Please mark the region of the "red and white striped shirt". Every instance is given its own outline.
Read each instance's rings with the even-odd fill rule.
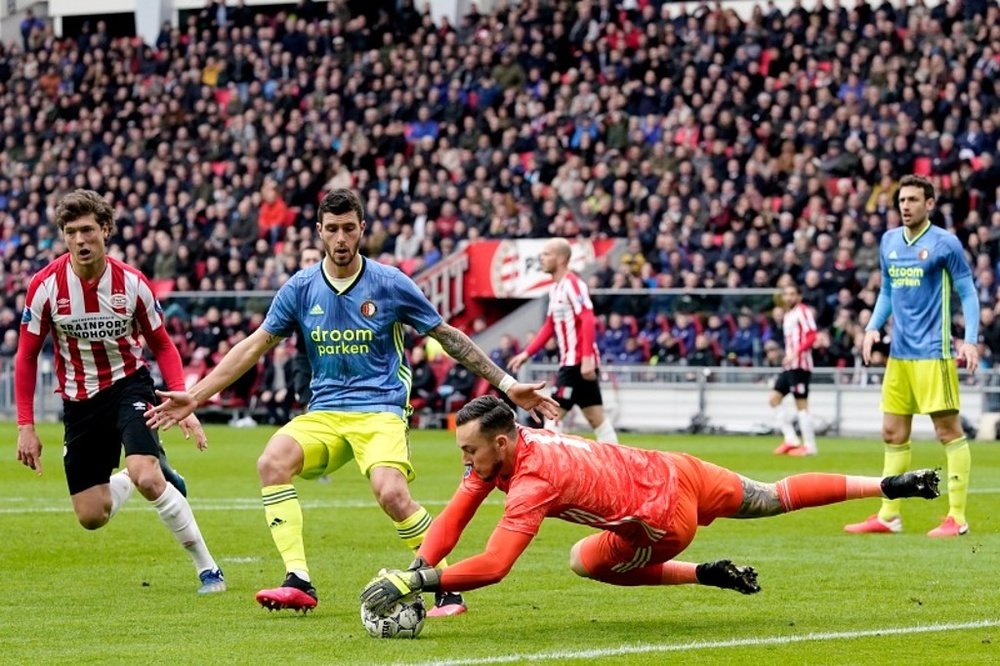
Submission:
[[[586,284],[574,273],[568,272],[562,279],[550,287],[548,310],[546,320],[536,336],[526,349],[526,353],[531,356],[538,352],[554,333],[556,336],[560,353],[560,365],[565,366],[579,365],[585,356],[592,355],[599,358],[596,342],[596,334],[593,307]]]
[[[179,357],[162,326],[161,311],[146,277],[138,270],[110,257],[104,272],[95,282],[86,282],[75,273],[70,263],[70,254],[66,253],[37,273],[30,282],[21,327],[21,344],[31,349],[35,358],[45,335],[51,332],[55,345],[54,365],[58,383],[57,391],[66,399],[77,401],[90,398],[143,367],[141,333],[155,352],[159,362],[165,339],[177,360],[160,366],[169,387],[182,388],[183,382]],[[33,388],[34,376],[29,380]]]
[[[786,357],[790,355],[794,357],[791,362],[785,365],[785,369],[798,369],[811,371],[814,367],[811,349],[815,341],[817,329],[811,308],[801,302],[786,313],[783,319],[783,331]]]

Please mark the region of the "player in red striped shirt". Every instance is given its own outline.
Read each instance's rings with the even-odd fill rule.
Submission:
[[[586,283],[568,267],[572,251],[568,240],[555,237],[547,242],[539,257],[541,270],[552,275],[554,283],[550,288],[547,316],[542,327],[527,348],[509,361],[509,369],[514,373],[532,356],[543,348],[552,335],[556,336],[560,353],[560,366],[552,395],[560,405],[560,419],[575,405],[579,406],[599,441],[618,443],[617,434],[610,420],[606,418],[597,374],[598,356],[594,311]]]
[[[803,302],[800,288],[792,282],[783,288],[782,297],[786,310],[783,320],[783,330],[785,353],[782,372],[778,377],[770,394],[769,402],[783,436],[783,443],[773,451],[777,455],[807,456],[817,454],[815,434],[808,408],[809,388],[813,366],[812,349],[817,336],[817,327],[811,308]],[[789,393],[793,395],[797,411],[797,418],[802,438],[801,443],[795,430],[791,415],[784,409],[783,400]]]
[[[114,209],[93,190],[76,190],[61,200],[54,216],[69,251],[33,276],[28,288],[15,363],[15,387],[18,425],[17,460],[42,475],[42,445],[34,426],[34,403],[38,357],[46,335],[51,334],[55,349],[54,366],[58,384],[57,392],[63,397],[65,434],[63,464],[74,510],[81,525],[90,531],[104,526],[137,487],[192,558],[201,582],[199,593],[221,592],[227,588],[222,574],[209,552],[183,491],[182,479],[176,479],[179,488],[167,482],[158,435],[146,425],[143,414],[155,401],[152,379],[142,355],[143,339],[154,355],[168,388],[184,390],[182,359],[163,326],[162,314],[146,277],[137,270],[106,255],[106,243],[115,230]],[[192,415],[182,424],[185,437],[193,435],[200,450],[208,444],[199,420]],[[126,469],[115,473],[124,444]]]
[[[516,425],[512,410],[497,397],[485,396],[470,402],[458,412],[456,436],[467,471],[457,491],[443,512],[434,521],[409,570],[383,570],[366,586],[361,598],[368,609],[380,614],[411,593],[441,589],[469,590],[500,582],[529,544],[545,518],[554,517],[602,530],[577,542],[570,551],[570,569],[580,576],[620,586],[697,584],[714,586],[750,594],[760,591],[755,570],[724,560],[700,564],[672,560],[691,543],[698,526],[709,525],[717,518],[758,518],[865,497],[937,497],[939,478],[934,470],[921,470],[884,478],[812,473],[794,475],[773,483],[758,482],[689,455],[607,444]],[[496,488],[507,494],[503,516],[487,543],[485,552],[440,569],[435,566],[451,552],[481,503]]]

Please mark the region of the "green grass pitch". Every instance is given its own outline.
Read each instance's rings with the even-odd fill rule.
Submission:
[[[209,428],[210,449],[202,454],[172,430],[164,438],[173,463],[187,478],[197,519],[230,584],[228,593],[199,599],[192,564],[137,493],[109,525],[93,533],[80,528],[72,515],[60,462],[61,426],[41,427],[46,473],[40,479],[16,462],[12,445],[0,462],[0,565],[5,590],[0,608],[0,663],[282,664],[286,663],[417,664],[557,663],[561,664],[764,663],[801,664],[946,663],[998,663],[1000,659],[1000,443],[973,444],[973,482],[969,501],[970,535],[954,540],[932,540],[923,535],[946,514],[947,500],[908,500],[904,507],[905,534],[854,536],[841,532],[844,523],[862,519],[877,509],[873,499],[754,521],[721,521],[701,531],[682,559],[701,561],[726,558],[758,568],[763,592],[751,597],[709,588],[616,588],[575,577],[567,568],[569,546],[590,530],[551,519],[502,584],[467,594],[470,612],[458,618],[430,620],[416,641],[382,641],[369,638],[360,625],[358,593],[380,566],[405,566],[410,559],[354,466],[339,470],[330,483],[300,482],[296,485],[304,506],[306,547],[321,603],[312,614],[268,613],[253,602],[256,590],[278,584],[284,573],[264,521],[254,463],[272,429]],[[771,438],[625,435],[623,443],[687,451],[757,479],[772,481],[802,470],[877,475],[882,464],[880,442],[822,439],[820,457],[804,459],[771,456]],[[415,498],[436,513],[451,495],[463,471],[450,433],[418,430],[411,437],[418,476],[412,487]],[[452,560],[479,552],[502,510],[502,495],[496,494],[469,527]],[[914,445],[914,466],[943,466],[942,446],[922,441]],[[0,429],[8,443],[16,441],[15,427],[6,423]]]

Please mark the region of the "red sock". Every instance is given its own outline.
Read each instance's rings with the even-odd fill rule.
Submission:
[[[848,476],[835,474],[807,473],[788,477],[777,482],[776,486],[783,509],[787,512],[810,507],[822,506],[862,497],[881,497],[881,480],[873,477]]]

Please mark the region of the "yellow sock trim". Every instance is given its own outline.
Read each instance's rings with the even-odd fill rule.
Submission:
[[[971,469],[971,451],[967,440],[964,436],[945,444],[947,463],[948,482],[949,516],[953,517],[958,524],[966,524],[966,507],[968,487]]]
[[[885,444],[884,461],[882,475],[883,477],[901,474],[909,470],[912,456],[910,441],[899,445]],[[882,520],[887,521],[900,515],[901,500],[897,499],[891,500],[883,498],[881,508],[878,515]]]
[[[422,506],[417,512],[400,522],[393,522],[398,534],[409,549],[416,555],[432,522],[432,517]],[[447,566],[447,560],[443,559],[436,565],[443,568]]]
[[[402,521],[394,523],[398,536],[411,551],[416,553],[422,543],[427,531],[431,524],[432,518],[428,512],[422,506],[413,514]]]
[[[269,525],[272,538],[284,562],[286,571],[298,570],[309,572],[304,551],[303,532],[303,520],[301,508],[294,486],[290,484],[264,486],[261,491],[267,523]]]

